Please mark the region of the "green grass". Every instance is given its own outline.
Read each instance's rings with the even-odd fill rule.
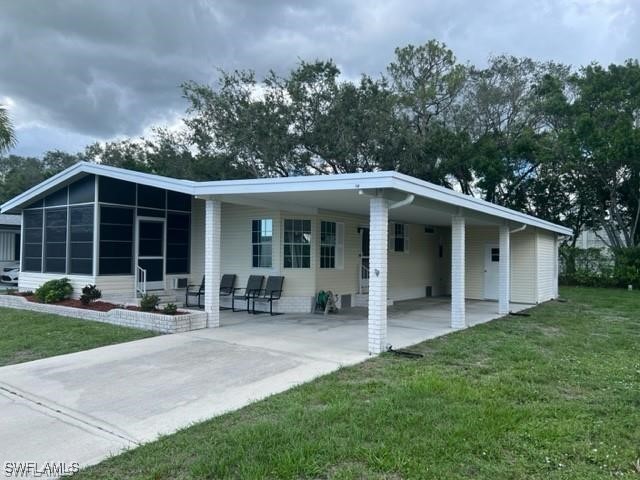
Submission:
[[[640,294],[636,292],[574,288],[562,290],[568,303],[552,302],[533,309],[530,317],[509,317],[417,345],[414,349],[426,355],[417,360],[385,355],[337,372],[229,414],[207,421],[107,460],[78,474],[79,479],[292,478],[376,479],[417,478],[452,479],[541,479],[640,478],[634,464],[640,455]]]
[[[0,307],[0,366],[19,363],[62,354],[154,336],[154,332],[146,331],[96,322],[76,319],[54,315]]]

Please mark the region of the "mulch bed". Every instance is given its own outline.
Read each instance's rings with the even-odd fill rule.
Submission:
[[[50,304],[52,305],[56,305],[103,312],[108,312],[114,309],[123,309],[135,311],[143,311],[137,306],[126,306],[103,301],[95,301],[87,305],[83,304],[79,299],[66,299],[65,300]],[[42,303],[33,295],[28,295],[17,291],[14,295],[21,296],[27,300],[34,303]],[[176,315],[184,315],[190,313],[183,311],[177,311]],[[156,313],[163,314],[162,310],[157,310],[149,313]]]

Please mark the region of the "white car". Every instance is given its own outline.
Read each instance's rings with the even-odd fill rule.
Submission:
[[[2,271],[0,278],[0,283],[11,284],[17,284],[19,276],[19,266],[5,266]]]

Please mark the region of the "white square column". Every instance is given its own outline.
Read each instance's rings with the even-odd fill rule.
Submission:
[[[507,315],[510,310],[510,300],[511,296],[510,279],[510,231],[508,225],[501,225],[499,229],[499,291],[498,295],[499,299],[499,304],[498,313],[502,315]]]
[[[466,327],[465,294],[465,218],[462,216],[452,216],[452,222],[451,239],[452,243],[451,262],[451,328],[458,329]]]
[[[370,199],[370,214],[369,225],[370,229],[369,276],[368,319],[368,348],[370,354],[378,354],[386,350],[387,332],[387,261],[388,239],[388,202],[383,198],[375,197]]]
[[[220,283],[221,259],[221,202],[214,200],[206,200],[205,207],[205,253],[204,272],[205,278],[204,309],[207,314],[207,327],[219,327],[220,323],[219,293]]]

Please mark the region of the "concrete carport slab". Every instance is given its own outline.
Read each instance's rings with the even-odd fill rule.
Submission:
[[[0,368],[0,461],[54,461],[79,462],[81,466],[88,466],[122,450],[154,439],[158,436],[237,408],[339,368],[368,358],[366,309],[353,309],[335,316],[311,315],[288,315],[276,316],[221,312],[221,327],[156,337]],[[389,341],[396,347],[403,347],[450,332],[448,299],[432,299],[398,303],[389,309]],[[493,302],[468,302],[469,324],[481,323],[497,317],[497,304]],[[512,305],[514,311],[526,306]]]

